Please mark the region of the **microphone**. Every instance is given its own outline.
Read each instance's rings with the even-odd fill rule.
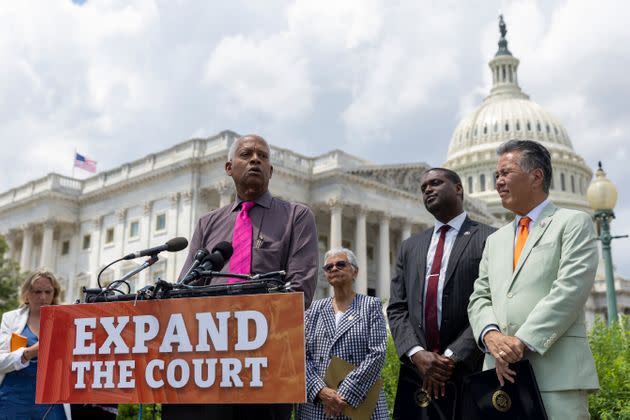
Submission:
[[[190,267],[186,273],[182,278],[183,279],[184,279],[195,269],[208,257],[209,253],[207,249],[203,248],[201,248],[196,252],[194,261],[193,262]],[[181,280],[177,282],[181,284]]]
[[[183,237],[176,237],[166,242],[165,244],[126,255],[121,259],[128,260],[138,258],[145,256],[155,255],[163,251],[174,252],[180,251],[184,249],[188,246],[188,240]]]
[[[186,284],[200,277],[202,272],[207,271],[220,271],[232,255],[233,251],[231,243],[224,241],[222,241],[213,248],[211,254],[197,267],[193,269],[185,276],[181,282],[182,284]]]

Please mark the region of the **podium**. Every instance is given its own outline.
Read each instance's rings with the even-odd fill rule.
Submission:
[[[302,293],[273,293],[265,294],[196,297],[172,299],[127,301],[42,307],[41,312],[41,328],[36,403],[124,403],[166,403],[170,404],[219,403],[305,403],[304,303]]]

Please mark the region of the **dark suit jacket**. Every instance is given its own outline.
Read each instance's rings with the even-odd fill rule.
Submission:
[[[460,380],[467,374],[481,370],[482,355],[478,348],[469,323],[467,312],[468,301],[473,289],[486,239],[496,228],[466,218],[454,242],[449,259],[442,299],[442,315],[440,333],[441,354],[448,348],[452,349],[458,361],[453,380]],[[391,282],[391,292],[390,303],[387,310],[389,324],[397,352],[403,363],[406,371],[414,370],[420,383],[419,372],[413,368],[406,353],[415,346],[427,347],[423,326],[424,320],[423,292],[426,273],[427,255],[433,232],[432,228],[403,241],[396,265],[396,272]],[[407,392],[405,387],[399,385],[399,392]]]

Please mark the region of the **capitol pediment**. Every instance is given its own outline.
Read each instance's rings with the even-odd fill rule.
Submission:
[[[387,187],[407,192],[421,197],[420,185],[421,183],[421,178],[423,174],[430,166],[422,162],[417,164],[383,165],[373,165],[350,169],[343,172],[350,174],[375,182],[386,185]]]

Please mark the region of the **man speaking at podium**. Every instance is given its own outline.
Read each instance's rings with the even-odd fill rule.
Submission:
[[[235,202],[211,212],[200,218],[190,243],[190,251],[179,277],[183,277],[193,262],[197,251],[202,248],[210,250],[221,241],[232,242],[234,251],[229,263],[228,272],[241,274],[262,273],[281,270],[287,271],[285,280],[291,283],[291,290],[303,292],[306,309],[310,306],[317,280],[318,251],[316,226],[314,216],[310,209],[303,204],[291,203],[272,196],[268,190],[268,184],[273,172],[273,167],[270,160],[270,147],[264,139],[257,135],[246,135],[237,139],[230,148],[225,168],[226,174],[233,179],[237,195]],[[189,414],[199,418],[241,419],[246,418],[269,419],[290,419],[292,406],[285,404],[244,404],[240,405],[193,405],[163,406],[163,418],[174,418]],[[241,280],[232,278],[212,278],[212,284],[233,283]]]

